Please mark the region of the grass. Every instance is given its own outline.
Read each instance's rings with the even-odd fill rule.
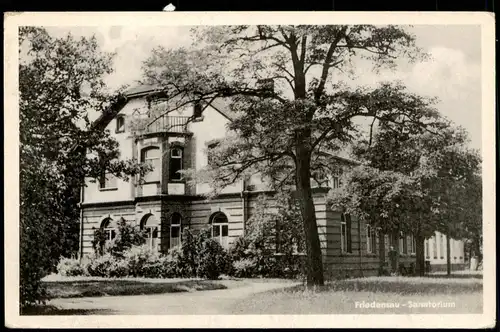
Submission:
[[[49,298],[68,298],[89,297],[112,296],[142,295],[181,292],[203,291],[206,290],[227,289],[227,284],[231,281],[223,280],[202,280],[192,279],[182,280],[154,279],[150,280],[132,279],[106,279],[90,279],[44,282]]]
[[[482,280],[474,278],[467,279],[416,277],[371,277],[338,281],[329,283],[322,287],[309,288],[301,286],[255,295],[240,302],[234,306],[232,314],[373,314],[388,313],[392,314],[441,313],[482,313]]]
[[[192,279],[161,279],[139,278],[126,278],[114,279],[94,277],[64,277],[52,275],[44,279],[43,283],[46,288],[49,299],[116,296],[144,295],[170,293],[189,292],[216,290],[241,287],[247,284],[245,280],[228,279],[214,280]],[[112,310],[98,309],[91,309],[87,310],[81,309],[62,309],[52,305],[36,305],[22,310],[21,315],[73,315],[112,314]]]

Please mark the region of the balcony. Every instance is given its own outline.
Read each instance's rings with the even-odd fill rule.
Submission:
[[[187,129],[190,117],[188,116],[171,116],[163,115],[146,126],[144,132],[146,134],[157,133],[161,132],[180,133],[188,133]]]

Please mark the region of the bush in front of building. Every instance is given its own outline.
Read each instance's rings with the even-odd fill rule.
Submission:
[[[220,243],[213,239],[209,238],[203,240],[199,253],[198,260],[197,268],[196,272],[198,277],[206,278],[212,280],[218,279],[221,274],[225,274],[229,272],[230,268],[230,260],[229,256]]]
[[[242,258],[233,262],[233,274],[235,277],[242,278],[248,278],[255,277],[257,273],[257,262],[255,259],[251,258]]]
[[[80,260],[75,258],[68,258],[62,257],[57,266],[57,273],[62,276],[81,276],[86,274],[86,266],[84,266]]]
[[[104,277],[115,278],[124,277],[129,275],[128,264],[123,260],[115,257],[108,253],[94,258],[90,260],[87,266],[87,271],[88,275],[96,277]]]
[[[230,255],[218,242],[211,238],[209,230],[205,230],[195,233],[187,228],[183,231],[181,246],[171,248],[165,255],[152,249],[146,244],[135,244],[143,241],[133,234],[129,226],[125,225],[119,229],[120,233],[124,228],[127,236],[117,236],[111,244],[104,251],[97,250],[94,255],[83,260],[62,258],[58,265],[58,273],[63,276],[80,276],[85,275],[99,277],[107,277],[111,278],[128,276],[133,277],[158,278],[192,278],[197,277],[211,279],[217,279],[223,274],[232,274],[233,268]]]
[[[135,246],[140,246],[145,244],[147,236],[145,230],[141,230],[138,225],[134,225],[129,221],[122,219],[120,219],[117,224],[118,231],[115,240],[114,238],[112,244],[107,250],[114,256],[119,257],[123,257],[124,253],[125,252]]]
[[[229,251],[232,259],[235,276],[242,275],[249,277],[292,278],[296,278],[304,275],[304,258],[301,252],[305,246],[301,220],[296,200],[288,193],[283,193],[277,196],[278,203],[270,204],[265,197],[259,198],[255,214],[248,221],[247,229],[244,235],[236,239]],[[276,210],[272,205],[281,206]]]
[[[123,260],[127,263],[129,272],[129,276],[136,277],[146,277],[145,273],[151,273],[151,267],[157,265],[160,261],[160,254],[150,248],[146,245],[137,246],[133,245],[133,246],[124,252],[123,253]],[[158,274],[162,274],[159,271]]]

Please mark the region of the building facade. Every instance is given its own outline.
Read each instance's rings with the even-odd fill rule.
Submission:
[[[112,240],[117,234],[117,223],[121,218],[147,231],[147,243],[157,251],[166,252],[180,243],[182,228],[188,226],[194,230],[210,227],[212,236],[227,248],[238,237],[244,234],[247,222],[255,210],[259,195],[270,192],[269,187],[256,176],[236,182],[226,188],[215,198],[209,200],[203,197],[211,189],[205,184],[189,184],[179,171],[187,169],[202,169],[210,160],[210,147],[228,134],[227,125],[234,117],[224,100],[216,100],[206,105],[196,105],[164,114],[156,118],[152,117],[148,97],[156,92],[155,86],[140,86],[126,92],[123,100],[96,121],[96,128],[108,129],[119,143],[120,157],[126,159],[132,158],[152,164],[153,170],[142,178],[136,177],[127,182],[104,172],[99,179],[86,179],[86,186],[82,188],[80,256],[92,254],[93,249],[92,243],[96,229],[103,230],[107,240]],[[354,217],[331,210],[326,203],[327,188],[317,186],[313,188],[316,215],[327,275],[377,275],[381,254],[387,262],[387,254],[390,243],[389,238],[381,239],[374,230]],[[400,262],[407,263],[414,260],[415,246],[411,237],[401,235],[400,246]],[[144,131],[138,136],[132,125],[138,121],[143,121],[146,125]],[[332,177],[328,187],[339,186],[338,178]]]
[[[425,258],[430,264],[431,271],[446,271],[447,267],[447,252],[446,235],[439,232],[435,232],[435,235],[430,238],[425,240],[424,247],[424,252]],[[454,270],[460,270],[465,269],[466,266],[464,242],[459,240],[450,239],[450,256],[451,268]]]

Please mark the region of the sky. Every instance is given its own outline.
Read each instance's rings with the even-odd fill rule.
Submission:
[[[439,101],[437,105],[440,112],[458,125],[462,126],[469,132],[472,148],[481,149],[481,27],[472,25],[419,25],[407,28],[416,35],[417,44],[432,56],[432,60],[413,64],[402,64],[395,72],[385,71],[378,74],[373,72],[361,62],[356,71],[356,84],[373,85],[382,80],[398,79],[404,82],[411,91],[425,96],[438,97]],[[105,79],[109,87],[112,91],[124,84],[134,85],[135,81],[141,78],[141,65],[154,47],[161,45],[167,48],[174,48],[190,45],[189,26],[142,26],[138,27],[128,26],[103,26],[96,27],[53,27],[47,28],[53,36],[62,36],[70,32],[76,36],[88,36],[95,35],[104,52],[117,52],[114,61],[114,73]]]

